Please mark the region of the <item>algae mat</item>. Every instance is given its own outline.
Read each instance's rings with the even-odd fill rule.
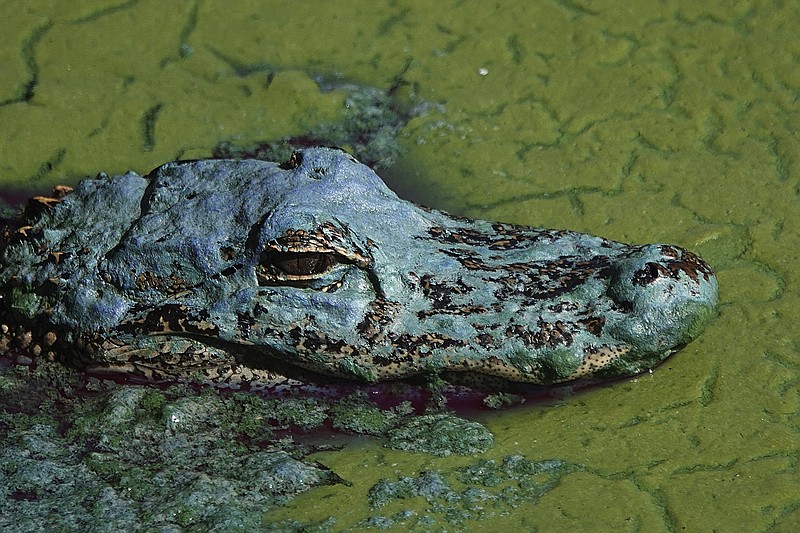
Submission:
[[[455,458],[384,449],[380,440],[345,442],[344,448],[309,455],[347,482],[313,488],[260,517],[261,528],[461,530],[505,527],[528,530],[789,531],[800,529],[800,481],[797,477],[800,382],[798,271],[800,260],[800,67],[799,10],[793,3],[751,2],[419,2],[180,2],[135,1],[1,4],[0,179],[4,191],[22,187],[40,190],[98,172],[146,171],[169,159],[207,156],[220,141],[241,143],[301,134],[314,124],[335,120],[345,101],[343,92],[325,89],[324,79],[402,90],[406,98],[434,104],[401,129],[398,141],[406,153],[384,176],[403,195],[455,213],[540,226],[575,229],[622,241],[676,243],[700,253],[719,272],[721,312],[703,336],[650,375],[564,397],[552,405],[526,405],[510,410],[471,415],[494,433],[494,446],[480,456]],[[6,492],[6,508],[21,510],[40,494]],[[125,475],[104,464],[102,473],[112,481]],[[224,492],[204,505],[227,505]],[[83,473],[99,466],[89,462],[75,466]],[[209,526],[189,520],[184,530]]]

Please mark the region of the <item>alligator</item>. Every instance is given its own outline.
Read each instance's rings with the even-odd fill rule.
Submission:
[[[369,383],[425,376],[445,376],[495,388],[507,383],[550,385],[572,381],[612,379],[648,371],[699,334],[716,311],[717,283],[711,268],[695,254],[671,244],[628,245],[576,232],[533,228],[454,216],[399,199],[372,170],[338,148],[311,148],[295,152],[287,162],[218,159],[170,162],[143,176],[134,173],[83,180],[75,188],[57,187],[52,197],[34,197],[20,215],[0,221],[0,353],[19,357],[56,359],[92,372],[119,374],[149,381],[191,379],[220,384],[261,383],[273,385],[329,379]]]

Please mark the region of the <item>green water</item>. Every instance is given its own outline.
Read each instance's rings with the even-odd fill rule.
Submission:
[[[350,483],[312,489],[266,517],[264,522],[291,519],[310,524],[334,516],[333,530],[347,529],[370,515],[416,511],[394,529],[427,529],[421,518],[430,515],[429,529],[577,531],[795,531],[800,529],[800,480],[797,473],[800,444],[800,349],[798,283],[800,256],[800,9],[792,2],[586,2],[582,1],[454,2],[120,2],[7,2],[0,5],[0,185],[43,190],[99,172],[145,171],[174,158],[205,157],[218,141],[249,141],[298,134],[308,125],[334,118],[342,103],[341,93],[322,93],[308,74],[319,74],[386,88],[402,72],[405,91],[442,106],[410,121],[399,140],[407,152],[386,177],[402,194],[454,213],[532,225],[574,229],[628,242],[670,242],[700,253],[719,273],[720,315],[700,338],[650,375],[569,396],[551,406],[528,406],[479,416],[496,437],[484,460],[519,454],[531,460],[557,459],[578,467],[544,494],[512,507],[486,502],[484,511],[455,523],[444,508],[418,498],[370,509],[367,492],[380,480],[437,472],[446,475],[477,458],[443,458],[384,449],[379,441],[366,440],[312,456]]]

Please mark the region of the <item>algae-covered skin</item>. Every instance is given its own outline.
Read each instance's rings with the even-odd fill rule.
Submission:
[[[144,177],[133,173],[84,181],[74,191],[60,190],[58,198],[34,198],[22,216],[4,221],[0,259],[1,347],[64,359],[90,369],[117,372],[153,379],[196,376],[208,381],[277,384],[326,376],[369,382],[457,372],[490,387],[509,382],[552,384],[583,378],[616,378],[648,370],[697,335],[714,312],[717,295],[716,279],[709,266],[692,253],[671,245],[627,245],[575,232],[537,229],[456,217],[399,199],[373,171],[339,149],[319,148],[298,151],[281,164],[256,160],[206,160],[168,163]]]

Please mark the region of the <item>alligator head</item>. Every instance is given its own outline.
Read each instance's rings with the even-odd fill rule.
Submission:
[[[399,199],[373,171],[338,149],[317,148],[300,151],[284,164],[251,160],[209,160],[167,163],[144,178],[133,173],[84,181],[57,201],[39,198],[18,218],[4,221],[0,262],[1,351],[15,349],[67,359],[83,366],[138,374],[151,379],[196,374],[210,381],[279,380],[279,376],[311,373],[369,382],[446,372],[460,372],[515,382],[550,384],[582,378],[616,378],[648,370],[698,334],[715,311],[717,283],[709,266],[689,251],[670,245],[627,245],[573,232],[530,228],[451,216]]]

